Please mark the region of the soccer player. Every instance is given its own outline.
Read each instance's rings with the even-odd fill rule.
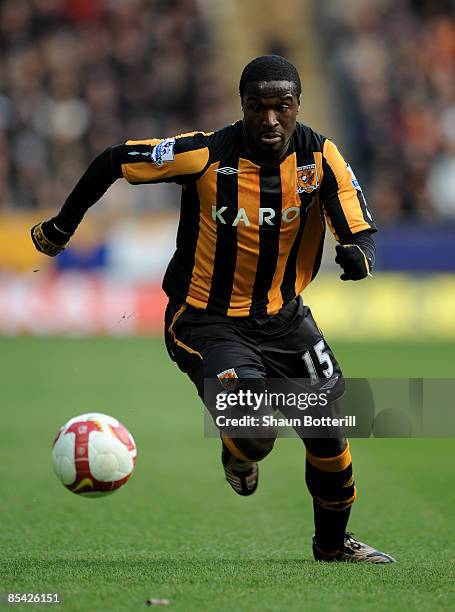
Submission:
[[[194,132],[170,138],[133,141],[110,147],[92,162],[56,216],[32,227],[32,238],[37,250],[53,257],[64,249],[89,207],[93,205],[116,179],[123,178],[133,184],[173,181],[182,186],[181,211],[176,250],[166,272],[163,287],[170,300],[165,315],[165,341],[170,358],[189,376],[204,400],[204,379],[218,379],[221,388],[227,383],[264,389],[266,377],[325,381],[333,401],[343,393],[343,379],[338,363],[300,295],[318,272],[322,253],[326,221],[338,242],[336,261],[343,270],[341,280],[359,280],[368,276],[374,265],[375,249],[371,234],[377,230],[355,176],[333,142],[297,120],[302,87],[297,69],[282,57],[272,55],[255,58],[243,70],[239,86],[243,119],[213,133]],[[315,529],[312,551],[316,560],[379,563],[392,563],[394,558],[354,539],[347,531],[348,516],[356,496],[349,445],[344,435],[328,431],[325,437],[312,437],[298,431],[306,447],[306,483],[313,498]],[[265,435],[232,436],[222,428],[222,463],[228,483],[239,495],[252,495],[258,485],[258,463],[272,451],[277,431],[271,426]],[[206,401],[207,406],[213,417],[213,407]]]

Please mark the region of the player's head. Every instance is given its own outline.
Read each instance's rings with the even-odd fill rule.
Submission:
[[[246,65],[241,76],[239,90],[242,104],[244,128],[248,147],[255,153],[263,157],[279,158],[285,151],[296,125],[296,117],[300,106],[301,84],[299,74],[294,65],[281,56],[273,55],[267,55],[256,58]]]

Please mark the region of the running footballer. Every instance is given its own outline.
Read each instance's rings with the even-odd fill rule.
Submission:
[[[302,87],[297,69],[282,57],[270,55],[256,58],[243,69],[239,88],[244,118],[213,133],[196,132],[169,138],[132,141],[110,147],[92,162],[56,216],[33,227],[32,238],[37,250],[53,257],[64,249],[89,207],[93,205],[116,179],[123,178],[133,184],[173,181],[182,187],[181,208],[176,250],[165,274],[163,288],[170,300],[165,315],[165,341],[170,358],[189,376],[204,401],[204,380],[215,379],[222,389],[229,380],[231,389],[264,389],[266,378],[319,380],[330,386],[333,406],[343,391],[343,379],[339,364],[300,295],[317,274],[321,260],[326,222],[338,242],[336,262],[343,268],[342,280],[359,280],[368,276],[374,265],[375,249],[371,234],[377,230],[356,177],[332,141],[297,121]],[[346,528],[356,495],[349,444],[342,432],[327,431],[326,437],[309,437],[303,429],[297,431],[306,448],[306,482],[313,499],[315,530],[312,547],[315,560],[376,563],[394,563],[393,557],[353,538]],[[238,437],[221,429],[222,463],[227,481],[238,495],[252,495],[258,486],[258,463],[272,451],[277,433],[272,427],[259,438],[252,433]],[[206,407],[213,416],[213,406],[206,400]]]

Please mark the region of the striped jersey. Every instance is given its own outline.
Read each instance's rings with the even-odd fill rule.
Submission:
[[[275,165],[259,165],[251,160],[244,146],[242,121],[212,133],[196,132],[162,140],[158,139],[128,141],[122,150],[122,174],[132,184],[155,183],[166,181],[176,182],[182,186],[181,208],[175,253],[165,273],[163,288],[169,298],[212,313],[236,317],[255,317],[275,314],[288,302],[300,294],[316,275],[320,266],[326,222],[338,241],[347,242],[351,235],[366,230],[375,231],[376,227],[355,176],[333,142],[304,125],[297,122],[285,159]]]

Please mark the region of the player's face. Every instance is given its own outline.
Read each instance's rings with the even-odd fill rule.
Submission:
[[[295,129],[300,100],[296,95],[294,84],[288,81],[273,81],[269,82],[250,83],[246,89],[242,100],[243,120],[247,148],[261,159],[279,160],[285,153],[290,139]]]

